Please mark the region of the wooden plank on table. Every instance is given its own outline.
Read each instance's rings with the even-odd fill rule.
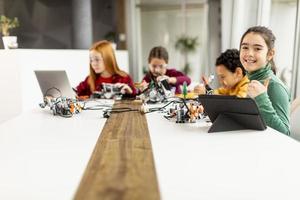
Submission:
[[[139,112],[122,112],[124,113],[112,114],[106,123],[99,138],[77,191],[74,198],[77,199],[85,199],[130,200],[155,200],[160,198],[158,183],[156,175],[154,162],[150,138],[147,124],[146,117]],[[116,102],[113,108],[128,107],[135,109],[139,109],[142,104],[138,102],[128,101]]]

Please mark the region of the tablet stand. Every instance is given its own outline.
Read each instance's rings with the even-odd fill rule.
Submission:
[[[228,112],[224,113],[220,113],[217,117],[208,131],[209,133],[213,132],[230,131],[248,129],[261,130],[265,130],[266,127],[258,126],[257,125],[263,123],[259,115],[257,114],[234,113],[229,113]]]

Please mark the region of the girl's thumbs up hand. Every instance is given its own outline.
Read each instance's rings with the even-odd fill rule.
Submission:
[[[249,83],[248,88],[248,95],[252,98],[254,98],[259,95],[265,92],[267,92],[267,90],[270,78],[269,80],[269,78],[265,80],[263,84],[256,80],[253,80]]]

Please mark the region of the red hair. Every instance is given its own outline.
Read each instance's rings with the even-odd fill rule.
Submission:
[[[97,52],[100,53],[103,59],[104,64],[105,68],[110,74],[115,75],[119,75],[123,77],[127,77],[127,73],[121,70],[118,65],[116,60],[114,50],[111,43],[105,40],[95,42],[89,50],[92,51],[92,50]],[[95,87],[95,83],[97,76],[97,75],[93,69],[90,62],[90,73],[88,83],[90,85],[90,89],[92,93],[93,92],[97,89]]]

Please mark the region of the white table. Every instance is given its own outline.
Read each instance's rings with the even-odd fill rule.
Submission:
[[[213,133],[207,133],[208,126],[205,122],[197,124],[176,124],[165,119],[158,113],[149,113],[147,117],[148,124],[154,155],[155,165],[162,199],[168,200],[185,199],[227,200],[244,199],[254,200],[277,199],[291,199],[300,200],[299,188],[300,184],[300,143],[270,128],[265,131],[244,131]],[[64,118],[56,116],[52,116],[49,110],[37,109],[23,114],[0,125],[0,199],[72,199],[80,181],[98,138],[105,122],[99,111],[85,111],[71,118]]]
[[[196,200],[202,199],[209,200],[246,200],[262,200],[269,199],[276,200],[289,199],[300,200],[300,143],[268,127],[267,131],[255,131],[249,130],[228,132],[208,133],[209,124],[179,124],[158,118],[156,113],[151,113],[147,115],[148,124],[152,145],[157,175],[162,199],[171,200],[183,200],[181,199]]]
[[[0,199],[41,199],[46,200],[71,199],[77,188],[101,131],[105,123],[106,119],[102,117],[102,111],[85,111],[70,118],[65,118],[58,116],[53,116],[49,108],[45,109],[37,109],[23,113],[19,116],[0,125]]]

